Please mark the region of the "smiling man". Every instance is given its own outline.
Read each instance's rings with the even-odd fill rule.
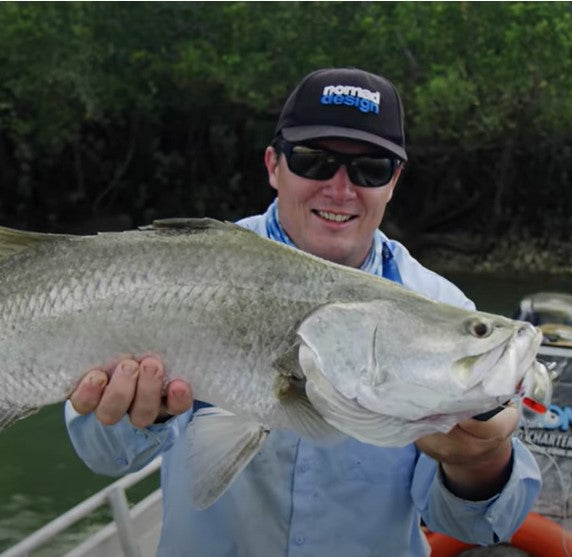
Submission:
[[[265,159],[270,183],[278,192],[279,221],[296,247],[337,263],[360,268],[370,251],[373,237],[381,221],[387,204],[391,198],[401,170],[401,163],[389,152],[382,152],[371,145],[338,139],[315,140],[308,145],[292,144],[280,137],[266,150]],[[354,182],[367,178],[369,171],[377,181],[375,186],[366,183],[361,187],[355,187]],[[314,175],[321,172],[325,175],[317,180]]]
[[[219,500],[202,512],[192,507],[189,480],[193,473],[186,432],[193,415],[191,386],[176,378],[164,388],[165,371],[159,357],[147,357],[123,360],[118,366],[90,371],[72,395],[65,412],[72,443],[83,460],[96,472],[115,475],[137,470],[162,453],[163,527],[157,555],[172,557],[190,555],[205,557],[329,557],[336,554],[352,557],[423,557],[430,553],[419,523],[422,518],[430,528],[471,542],[486,545],[509,539],[527,514],[540,488],[539,471],[531,454],[511,435],[517,424],[518,412],[510,406],[486,421],[467,419],[448,433],[427,436],[403,448],[379,448],[348,439],[325,447],[286,431],[272,430],[260,451]],[[390,240],[378,229],[406,159],[402,105],[394,85],[384,78],[355,68],[321,69],[306,76],[287,100],[264,158],[271,186],[277,190],[277,198],[264,214],[246,218],[238,223],[264,236],[329,260],[387,278],[435,300],[467,308],[475,307],[453,284],[420,265],[400,243]]]
[[[383,217],[386,205],[390,201],[403,164],[406,159],[401,102],[395,87],[388,81],[372,74],[350,70],[327,71],[317,71],[302,81],[286,102],[278,122],[273,145],[266,150],[265,161],[271,186],[277,190],[279,221],[296,247],[332,261],[354,267],[361,267],[372,247],[372,239]],[[375,103],[376,110],[362,110],[360,101]],[[360,86],[354,85],[357,75]]]

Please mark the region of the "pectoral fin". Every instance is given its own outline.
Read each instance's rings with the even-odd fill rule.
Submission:
[[[306,380],[300,380],[281,378],[285,383],[289,381],[287,389],[285,389],[280,397],[280,407],[284,415],[283,422],[289,424],[289,428],[319,444],[327,444],[339,441],[343,437],[342,433],[327,422],[320,414],[308,399],[306,392]]]
[[[272,367],[280,374],[285,377],[290,377],[299,379],[303,379],[303,374],[299,364],[299,354],[300,340],[298,338],[290,347],[274,360]]]
[[[246,467],[264,441],[268,432],[261,424],[245,420],[227,411],[212,406],[195,412],[187,430],[189,445],[188,456],[192,472],[191,483],[191,496],[194,506],[200,509],[206,508],[219,498],[238,474]]]
[[[312,405],[306,395],[306,379],[300,366],[299,355],[301,342],[298,338],[294,344],[273,362],[272,366],[278,373],[275,385],[275,391],[280,403],[280,408],[283,413],[283,422],[289,424],[290,429],[320,444],[326,444],[340,440],[343,436],[340,431],[328,424]]]

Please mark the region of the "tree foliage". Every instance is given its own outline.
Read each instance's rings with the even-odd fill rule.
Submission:
[[[284,99],[303,75],[319,67],[349,65],[384,74],[396,83],[404,100],[410,160],[388,219],[399,234],[419,244],[436,233],[470,233],[484,239],[512,230],[522,234],[568,236],[571,230],[572,14],[569,2],[134,2],[2,2],[0,8],[0,220],[3,224],[46,230],[88,230],[139,225],[160,216],[205,215],[231,219],[263,209],[271,196],[261,159]]]

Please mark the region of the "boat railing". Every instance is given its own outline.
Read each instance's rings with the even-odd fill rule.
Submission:
[[[160,467],[162,457],[158,457],[141,470],[125,476],[94,494],[5,551],[0,553],[0,557],[27,557],[32,551],[37,549],[100,507],[106,504],[110,506],[116,528],[121,549],[125,557],[141,557],[141,551],[136,539],[132,518],[126,494],[126,490],[150,475]]]

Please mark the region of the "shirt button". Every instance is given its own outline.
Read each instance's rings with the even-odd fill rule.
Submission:
[[[116,463],[123,466],[127,465],[128,463],[127,459],[123,457],[117,457],[115,460]]]
[[[302,461],[299,467],[299,471],[301,472],[305,472],[309,470],[310,466],[311,465],[307,462],[309,461]]]
[[[300,545],[304,544],[305,540],[305,537],[303,536],[296,536],[294,540],[296,545]]]

